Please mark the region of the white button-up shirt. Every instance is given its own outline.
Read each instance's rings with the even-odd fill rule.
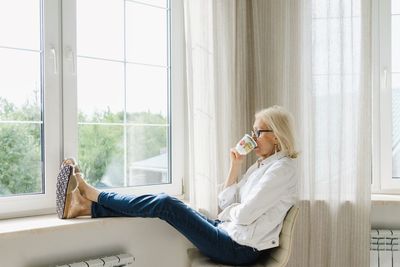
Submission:
[[[298,177],[296,172],[295,161],[287,156],[281,151],[261,161],[258,161],[249,168],[239,183],[235,183],[221,191],[218,196],[219,207],[221,208],[222,212],[218,214],[218,220],[224,221],[217,226],[226,231],[233,240],[240,244],[252,247],[261,250],[279,246],[279,236],[285,215],[290,208],[297,200],[297,181]],[[224,185],[220,183],[220,188]]]

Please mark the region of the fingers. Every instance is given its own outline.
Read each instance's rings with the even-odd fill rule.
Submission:
[[[240,155],[235,148],[231,148],[231,153],[236,157],[234,158],[238,158]]]
[[[237,148],[232,148],[230,149],[231,159],[234,160],[241,160],[245,157],[243,155],[239,154],[239,152],[235,149]]]

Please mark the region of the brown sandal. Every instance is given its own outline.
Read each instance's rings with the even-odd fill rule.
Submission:
[[[56,199],[56,209],[59,219],[65,219],[67,215],[69,208],[71,200],[71,192],[77,188],[78,184],[75,176],[73,172],[73,166],[63,164],[60,170],[59,174],[57,178]]]

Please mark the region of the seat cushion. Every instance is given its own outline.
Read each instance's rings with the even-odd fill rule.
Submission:
[[[230,267],[233,265],[226,265],[214,262],[206,256],[201,253],[197,248],[191,248],[187,250],[188,258],[189,256],[189,262],[192,264],[189,266],[194,267]],[[263,265],[259,264],[255,264],[248,267],[264,267]]]

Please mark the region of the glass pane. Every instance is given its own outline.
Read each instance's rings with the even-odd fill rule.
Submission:
[[[392,94],[392,126],[393,124],[392,133],[392,174],[393,178],[400,178],[400,73],[396,74],[392,74],[392,89],[393,87]]]
[[[400,14],[400,1],[398,0],[392,0],[392,14]]]
[[[168,151],[167,147],[168,141],[168,127],[164,126],[129,126],[127,132],[128,142],[127,146],[128,182],[130,186],[169,183],[168,172]]]
[[[400,24],[400,15],[394,15],[396,16],[392,16],[392,62],[392,71],[395,72],[400,72],[400,36],[399,32]]]
[[[127,64],[127,113],[127,120],[130,122],[138,122],[151,123],[153,122],[142,121],[133,113],[146,112],[144,113],[158,114],[163,117],[167,117],[167,97],[168,93],[167,74],[167,68],[153,67],[131,64]]]
[[[124,185],[124,149],[123,126],[90,124],[89,125],[81,124],[79,126],[79,150],[78,155],[79,159],[79,163],[89,183],[98,188],[120,187]]]
[[[42,193],[41,157],[41,123],[33,124],[29,123],[23,124],[18,124],[0,123],[0,181],[0,196],[5,196],[28,193]]]
[[[2,0],[0,3],[0,46],[4,46],[22,48],[36,50],[40,50],[40,0],[12,0],[6,1]]]
[[[77,3],[77,51],[78,55],[104,58],[118,60],[123,60],[124,56],[124,0],[78,0]]]
[[[127,29],[126,38],[126,44],[127,60],[131,62],[140,63],[152,64],[166,66],[167,64],[167,52],[168,54],[167,45],[167,10],[158,8],[132,2],[126,2],[126,25]]]
[[[137,2],[141,2],[147,4],[161,7],[166,8],[167,8],[167,0],[136,0]]]
[[[79,121],[82,122],[123,122],[124,102],[124,65],[123,63],[100,60],[87,59],[78,57],[78,73],[77,77],[78,93],[78,99]]]
[[[40,52],[31,52],[9,49],[0,49],[0,120],[24,120],[22,121],[32,120],[37,121],[41,119],[41,91],[40,68]]]

